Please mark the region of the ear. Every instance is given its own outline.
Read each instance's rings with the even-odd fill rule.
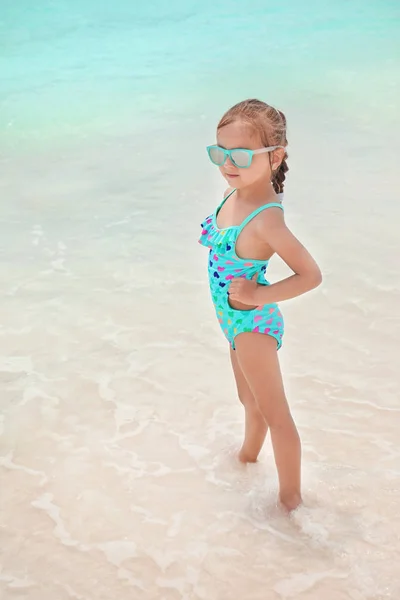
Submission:
[[[273,152],[272,159],[272,171],[276,171],[278,169],[284,158],[286,151],[284,148],[279,148]]]

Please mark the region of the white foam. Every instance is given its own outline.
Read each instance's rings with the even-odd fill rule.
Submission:
[[[86,551],[90,550],[90,546],[83,544],[78,540],[73,539],[70,534],[66,529],[63,521],[60,515],[60,507],[53,502],[53,495],[50,493],[46,493],[31,502],[32,506],[40,510],[44,511],[55,524],[54,534],[60,541],[63,545],[75,547],[82,551]]]
[[[4,582],[7,586],[7,588],[19,590],[29,589],[30,588],[37,585],[36,582],[27,576],[23,578],[2,572],[0,572],[0,581]]]
[[[295,598],[299,598],[299,594],[312,590],[315,584],[326,579],[345,579],[347,575],[333,570],[328,570],[319,572],[311,571],[303,573],[298,573],[278,582],[273,588],[274,591],[279,594],[280,598],[284,599]]]
[[[24,389],[23,394],[22,400],[19,402],[19,406],[25,406],[30,402],[37,399],[37,398],[41,398],[49,401],[50,405],[54,406],[58,406],[60,402],[60,399],[52,395],[48,394],[42,390],[32,385],[33,386],[28,386]]]
[[[34,369],[32,359],[30,356],[0,356],[0,372],[17,373],[33,373]]]
[[[0,465],[7,469],[12,470],[16,470],[21,471],[29,475],[36,477],[40,477],[39,485],[42,486],[48,482],[48,477],[45,472],[32,469],[22,464],[18,464],[13,461],[13,453],[12,451],[5,455],[0,457]]]
[[[94,544],[94,546],[100,549],[105,554],[108,561],[112,564],[119,567],[125,561],[137,557],[137,545],[134,541],[114,540],[115,541],[110,541]]]

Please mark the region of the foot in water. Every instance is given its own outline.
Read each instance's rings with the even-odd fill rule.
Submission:
[[[293,512],[300,507],[303,503],[302,499],[300,495],[296,493],[290,496],[282,497],[284,496],[279,496],[278,504],[285,512],[289,514]]]
[[[258,462],[258,457],[251,456],[242,449],[239,452],[237,456],[238,459],[240,463],[244,464],[248,464],[249,463],[253,464]]]

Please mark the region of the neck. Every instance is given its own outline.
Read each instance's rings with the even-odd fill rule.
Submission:
[[[250,185],[240,189],[236,191],[237,200],[254,204],[262,204],[270,202],[276,201],[276,194],[273,187],[272,182],[263,180],[264,181],[258,181]]]

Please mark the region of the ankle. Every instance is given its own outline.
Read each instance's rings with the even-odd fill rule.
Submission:
[[[289,513],[297,509],[302,503],[302,498],[299,492],[289,494],[287,493],[279,495],[279,502],[284,509]]]
[[[238,454],[238,458],[240,462],[244,464],[251,463],[256,463],[258,459],[258,456],[255,456],[248,453],[242,449],[241,449]]]

